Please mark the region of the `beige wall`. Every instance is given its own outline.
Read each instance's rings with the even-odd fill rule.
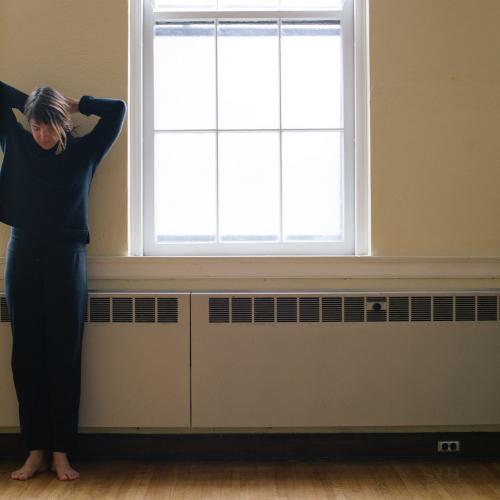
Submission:
[[[500,256],[500,44],[500,1],[493,0],[370,0],[372,187],[372,250],[374,255],[437,256]]]
[[[128,0],[47,0],[0,0],[0,79],[26,93],[41,85],[53,86],[68,96],[78,98],[85,94],[101,97],[119,98],[127,101],[128,27]],[[90,196],[89,221],[91,241],[88,251],[89,255],[127,255],[127,123],[120,137],[95,174]],[[97,118],[74,114],[74,122],[80,125],[81,133],[87,133],[96,122]],[[0,251],[3,256],[10,231],[9,226],[0,223]]]
[[[372,175],[372,248],[375,256],[500,256],[500,139],[500,36],[500,1],[494,0],[420,0],[370,0]],[[2,0],[0,4],[0,79],[28,92],[40,84],[48,84],[75,98],[85,93],[127,99],[127,0],[49,0]],[[91,236],[89,255],[127,255],[127,143],[125,126],[120,139],[99,168],[92,186],[89,217]],[[74,119],[85,133],[93,124],[94,119],[77,114]],[[9,229],[3,223],[0,227],[0,252],[4,251]]]
[[[500,140],[497,136],[500,131],[500,0],[370,0],[371,27],[372,233],[373,255],[380,256],[500,256]],[[87,94],[127,99],[127,0],[0,0],[0,79],[27,92],[40,84],[51,84],[72,98]],[[456,278],[377,278],[332,279],[326,278],[218,278],[216,273],[205,280],[172,278],[167,264],[157,272],[164,279],[90,279],[90,289],[163,290],[206,290],[367,289],[416,289],[499,288],[500,277],[461,279],[458,265]],[[127,130],[126,125],[120,138],[99,168],[92,186],[89,218],[91,237],[89,256],[124,256],[127,250]],[[85,133],[94,123],[94,119],[75,114],[75,119]],[[10,228],[0,223],[0,256],[4,251]],[[393,352],[393,346],[387,344],[387,352]]]

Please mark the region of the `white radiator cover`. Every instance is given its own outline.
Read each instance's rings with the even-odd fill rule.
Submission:
[[[256,293],[236,294],[196,293],[192,295],[191,359],[192,363],[192,427],[339,427],[491,425],[500,424],[500,399],[497,394],[500,377],[500,326],[498,322],[498,297],[493,293],[480,294],[481,300],[474,293],[369,293]],[[267,314],[261,302],[264,297],[273,298],[274,321],[256,323],[258,298],[261,304],[260,320]],[[331,299],[340,297],[340,317],[332,311]],[[404,309],[401,304],[407,297],[408,301],[408,320],[402,320]],[[326,311],[315,310],[310,303],[314,297],[318,306],[327,305]],[[211,300],[213,318],[222,322],[209,322]],[[378,303],[381,311],[366,311]],[[450,296],[452,321],[441,321],[450,314]],[[251,297],[250,303],[242,301],[243,297]],[[387,305],[384,319],[383,297]],[[389,316],[400,321],[388,321]]]
[[[90,316],[85,326],[82,350],[82,385],[79,426],[85,428],[123,428],[138,427],[151,428],[190,427],[190,352],[189,337],[190,293],[179,293],[91,292],[89,296]],[[0,427],[19,426],[17,404],[10,367],[11,341],[10,323],[2,322],[0,329]],[[153,312],[153,321],[147,321],[148,308],[144,306],[140,312],[137,307],[133,307],[131,316],[121,307],[112,307],[114,300],[125,298],[155,300],[157,306]],[[158,302],[159,298],[166,299],[177,298],[177,322],[160,322]],[[100,304],[93,308],[93,303],[96,299],[108,302],[108,310]]]
[[[316,292],[91,292],[84,337],[80,418],[81,428],[201,429],[206,428],[311,428],[500,425],[500,399],[497,392],[500,379],[500,354],[499,291]],[[18,426],[17,406],[10,367],[11,336],[5,299],[1,296],[0,321],[0,427],[9,428]]]

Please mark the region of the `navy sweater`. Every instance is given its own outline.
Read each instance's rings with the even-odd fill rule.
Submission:
[[[81,137],[67,136],[67,145],[65,150],[56,156],[57,144],[48,151],[37,144],[32,135],[17,120],[12,107],[24,112],[24,104],[28,95],[0,81],[0,146],[4,154],[0,175],[0,221],[23,230],[37,238],[49,241],[68,241],[90,243],[88,224],[88,196],[94,172],[121,132],[127,108],[126,103],[122,100],[94,97],[87,95],[82,96],[79,102],[79,112],[88,116],[94,114],[101,118],[90,134]]]

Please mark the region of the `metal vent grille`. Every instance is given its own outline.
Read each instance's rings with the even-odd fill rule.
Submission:
[[[275,322],[274,302],[274,298],[270,297],[255,297],[254,301],[255,313],[255,322]]]
[[[167,323],[178,323],[178,299],[175,297],[158,297],[157,302],[158,311],[157,312],[157,318],[158,322]]]
[[[144,297],[122,296],[103,296],[101,295],[93,296],[91,291],[88,302],[85,304],[84,317],[84,322],[107,323],[156,323],[178,323],[178,297]],[[5,294],[0,294],[0,322],[10,322],[10,317],[7,305],[7,300]]]
[[[214,323],[243,323],[324,322],[378,322],[457,321],[500,321],[500,301],[498,295],[441,295],[425,296],[421,295],[407,296],[326,296],[279,296],[275,297],[247,296],[209,297],[209,322]],[[100,323],[156,323],[178,323],[178,297],[94,296],[90,295],[85,310],[85,321]],[[0,295],[0,322],[11,322],[5,295]]]
[[[91,322],[110,322],[110,297],[90,297],[90,318]]]
[[[366,301],[367,313],[367,322],[383,322],[387,321],[387,299],[384,297],[367,297]]]
[[[236,296],[226,297],[210,297],[210,322],[228,323],[291,322],[305,323],[310,322],[410,322],[475,321],[477,303],[477,321],[498,321],[500,317],[499,311],[500,303],[498,296],[465,296],[443,295],[428,296],[424,295],[404,296],[314,296],[240,297]]]
[[[155,297],[135,297],[135,323],[155,323]]]
[[[10,320],[10,316],[7,302],[6,297],[1,297],[0,302],[0,318],[1,322],[9,322]]]
[[[389,321],[393,321],[395,322],[400,321],[409,322],[409,297],[389,297]]]
[[[431,297],[411,297],[411,315],[412,321],[431,321]]]
[[[133,321],[133,299],[130,297],[112,297],[112,312],[113,322],[126,322],[128,323]]]
[[[320,304],[319,297],[299,297],[299,322],[319,322],[320,316]]]
[[[277,322],[297,322],[297,297],[277,297]]]
[[[434,299],[434,306],[433,317],[434,321],[453,321],[453,296],[435,296]]]
[[[475,321],[475,296],[457,296],[456,299],[455,307],[456,321]]]
[[[497,321],[498,317],[498,301],[496,296],[478,296],[478,302],[477,307],[478,321]]]
[[[209,323],[229,323],[229,298],[221,298],[213,297],[209,299]]]
[[[322,322],[342,322],[342,297],[322,297]]]
[[[344,297],[344,322],[364,322],[364,297]]]
[[[232,313],[232,322],[252,322],[252,299],[249,297],[234,297],[231,299]]]
[[[175,297],[106,297],[94,297],[90,296],[90,322],[136,323],[146,323],[165,322],[174,323],[178,322],[178,299]],[[85,321],[88,321],[88,316],[86,311]],[[158,316],[155,308],[158,307]]]

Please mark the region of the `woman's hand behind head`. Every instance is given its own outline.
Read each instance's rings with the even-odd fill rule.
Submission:
[[[67,102],[70,107],[70,111],[71,113],[75,113],[79,111],[79,100],[69,97],[65,97],[65,98]]]

